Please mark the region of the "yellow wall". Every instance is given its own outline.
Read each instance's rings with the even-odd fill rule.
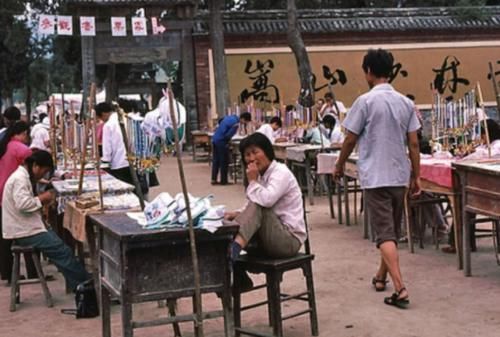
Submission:
[[[455,58],[460,62],[457,68],[457,78],[462,78],[469,81],[468,85],[458,83],[456,93],[451,92],[452,83],[448,82],[443,95],[459,98],[467,91],[471,90],[479,80],[482,89],[484,100],[492,102],[495,100],[491,81],[487,78],[489,71],[488,62],[493,62],[496,71],[500,73],[500,41],[495,41],[456,43],[407,44],[376,46],[351,46],[309,47],[308,51],[313,70],[317,77],[316,88],[329,82],[323,77],[323,65],[328,66],[332,72],[338,69],[342,70],[346,76],[347,82],[343,85],[339,82],[332,87],[338,100],[343,101],[346,106],[351,106],[356,97],[368,90],[361,67],[362,59],[369,47],[382,47],[391,51],[395,58],[396,63],[401,63],[400,73],[392,83],[397,90],[404,94],[411,94],[415,96],[417,104],[430,104],[432,96],[430,86],[437,74],[433,69],[439,70],[442,66],[445,58],[449,56],[448,67]],[[281,102],[285,104],[294,104],[298,95],[299,83],[295,59],[288,48],[264,48],[260,49],[226,49],[226,57],[231,101],[236,103],[241,93],[245,88],[252,91],[251,87],[254,82],[244,70],[248,60],[252,62],[251,70],[255,70],[255,65],[257,61],[265,62],[271,60],[274,66],[267,75],[268,85],[275,85],[279,90]],[[316,93],[316,98],[322,97],[328,90],[327,86]],[[453,77],[451,68],[445,74],[445,80],[451,81]],[[269,87],[270,94],[275,100],[273,90]],[[407,72],[406,78],[402,74],[403,70]],[[264,104],[255,101],[257,106]],[[499,74],[496,80],[500,80]]]

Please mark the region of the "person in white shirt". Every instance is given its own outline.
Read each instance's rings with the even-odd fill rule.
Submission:
[[[113,106],[108,103],[104,102],[96,105],[95,109],[97,117],[105,123],[102,132],[102,161],[109,163],[110,167],[109,173],[118,179],[133,185],[134,184],[126,154],[126,150],[118,119],[118,115],[114,111]]]
[[[275,136],[278,131],[282,128],[282,121],[280,117],[276,116],[274,116],[270,121],[270,122],[262,125],[257,131],[265,135],[270,141],[273,145],[276,142],[283,142],[287,140],[287,138],[285,137],[277,137]]]
[[[331,145],[338,145],[343,143],[345,136],[341,129],[341,127],[336,121],[335,117],[329,114],[324,116],[322,125],[320,125],[321,130],[326,137],[329,141]]]
[[[246,192],[247,202],[241,210],[225,213],[225,219],[237,222],[240,226],[239,232],[236,236],[232,246],[232,255],[233,261],[238,257],[241,250],[247,246],[249,242],[256,243],[258,247],[259,253],[274,258],[283,258],[295,256],[306,239],[307,235],[305,224],[301,190],[295,177],[285,164],[275,161],[274,151],[272,145],[266,136],[260,133],[255,133],[240,141],[240,151],[246,167],[246,174],[248,181]],[[247,286],[251,281],[246,274],[246,282]]]
[[[35,149],[41,150],[50,151],[50,137],[49,133],[50,125],[49,117],[44,114],[40,114],[40,118],[41,122],[35,125],[32,129],[30,134],[32,142],[31,143],[30,148]]]
[[[71,250],[51,229],[47,230],[42,220],[41,211],[42,205],[51,204],[55,199],[55,193],[50,190],[35,196],[33,189],[32,182],[37,182],[53,169],[53,163],[50,153],[43,151],[37,151],[27,158],[23,164],[9,177],[5,185],[2,201],[2,234],[4,238],[14,240],[17,245],[34,247],[40,251],[52,261],[64,276],[69,287],[74,291],[79,283],[89,280],[90,276],[85,270],[84,266],[76,259]]]
[[[334,116],[338,125],[340,125],[340,114],[344,114],[348,111],[347,110],[342,102],[338,100],[335,101],[336,105],[337,106],[339,111],[337,111],[337,110],[334,103],[333,94],[329,92],[324,95],[325,102],[319,113],[319,121],[321,121],[323,117],[329,114],[330,114]]]

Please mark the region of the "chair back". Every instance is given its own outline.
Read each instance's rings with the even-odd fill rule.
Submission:
[[[304,243],[305,252],[308,256],[309,255],[311,254],[311,250],[309,236],[309,232],[307,218],[306,204],[307,196],[307,190],[302,189],[302,197],[303,211],[303,215],[307,237]]]

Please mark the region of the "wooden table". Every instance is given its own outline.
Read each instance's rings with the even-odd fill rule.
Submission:
[[[357,163],[358,157],[356,154],[352,154],[347,160],[344,167],[344,175],[342,180],[344,199],[345,215],[346,225],[350,226],[350,205],[348,196],[349,190],[348,188],[349,178],[355,181],[354,189],[356,193],[357,187],[358,174]],[[318,154],[318,174],[326,174],[330,187],[332,178],[334,167],[340,153],[336,152],[334,153],[322,153]],[[340,182],[335,182],[337,189],[337,199],[338,221],[339,225],[343,223],[342,198],[340,191],[341,186]],[[328,193],[331,214],[333,214],[333,199],[331,190],[329,188]],[[354,202],[355,216],[354,223],[357,224],[357,218],[356,214],[357,204],[357,198],[355,194]],[[368,229],[366,215],[364,223],[365,225],[364,238],[368,238]]]
[[[318,153],[323,152],[330,152],[339,150],[339,147],[323,147],[320,145],[303,144],[295,146],[286,148],[287,154],[286,159],[288,164],[292,170],[292,172],[295,172],[295,168],[301,169],[305,172],[306,184],[307,192],[310,205],[314,205],[314,196],[313,183],[311,173],[313,161],[315,160]],[[299,180],[300,181],[299,177],[296,178]]]
[[[281,142],[277,143],[274,143],[273,146],[275,157],[278,161],[285,162],[287,161],[287,148],[294,147],[300,145],[300,144],[292,142]]]
[[[210,160],[211,154],[211,140],[213,133],[206,131],[205,131],[196,130],[191,132],[192,142],[192,153],[193,161],[202,160],[198,158],[197,157],[197,148],[202,148],[207,150],[208,154],[207,156],[204,156],[206,160]]]
[[[123,337],[133,337],[133,329],[196,320],[195,314],[163,318],[147,321],[133,321],[132,304],[136,303],[194,296],[194,274],[192,268],[188,229],[154,230],[142,229],[136,222],[124,214],[89,215],[89,226],[97,227],[99,269],[102,310],[102,332],[104,337],[111,337],[110,312],[110,295],[117,297],[121,303]],[[230,268],[230,245],[234,236],[238,230],[238,225],[227,223],[213,234],[203,230],[195,230],[201,281],[201,293],[217,293],[221,298],[223,310],[203,313],[203,319],[224,316],[225,336],[234,336],[234,324],[231,303]]]
[[[471,221],[474,214],[478,214],[500,219],[500,160],[493,162],[455,162],[453,165],[460,179],[462,195],[462,201],[463,235],[462,237],[464,276],[471,276]]]

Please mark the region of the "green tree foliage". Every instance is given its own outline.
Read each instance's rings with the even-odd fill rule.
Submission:
[[[15,18],[14,13],[22,13],[24,10],[24,3],[17,0],[2,0],[0,3],[0,60],[3,60],[0,64],[0,91],[2,101],[10,105],[14,89],[20,86],[24,83],[24,70],[28,63],[27,55],[30,33],[25,24],[25,21],[21,18]]]

